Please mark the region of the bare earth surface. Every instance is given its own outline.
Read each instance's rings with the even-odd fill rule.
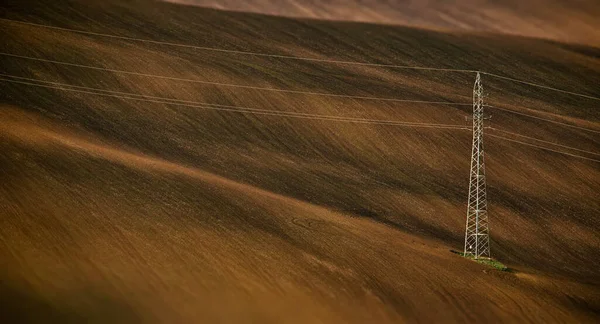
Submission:
[[[600,321],[600,100],[600,53],[597,48],[510,36],[438,32],[405,27],[294,19],[143,1],[13,1],[1,3],[0,151],[0,312],[13,322],[170,323],[226,323],[571,322],[592,323]],[[513,269],[503,273],[450,253],[462,249],[471,138],[465,119],[470,113],[473,72],[430,71],[325,62],[321,60],[355,61],[484,71],[585,94],[586,98],[482,75],[490,118],[485,140],[493,256]],[[467,105],[415,103],[318,95],[314,93],[450,102]],[[239,51],[310,57],[315,61],[243,54]],[[223,83],[265,88],[294,89],[297,93],[227,86]]]
[[[164,0],[169,2],[227,10],[231,10],[289,17],[329,20],[365,22],[411,26],[432,29],[480,32],[489,32],[542,38],[591,45],[600,48],[600,6],[596,0],[484,0],[463,0],[457,1],[437,0],[245,0]]]

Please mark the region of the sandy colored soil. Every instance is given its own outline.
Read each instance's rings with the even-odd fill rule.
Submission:
[[[458,1],[436,0],[259,0],[164,0],[170,2],[203,7],[299,18],[363,22],[411,26],[430,29],[475,32],[488,32],[541,38],[590,45],[600,48],[600,24],[598,20],[600,8],[596,0],[581,0],[576,2],[565,0],[503,0],[499,1],[483,0],[462,0]]]
[[[493,256],[511,268],[513,272],[499,272],[450,253],[462,249],[471,135],[466,126],[474,74],[470,73],[420,71],[279,58],[200,49],[206,47],[337,60],[480,70],[599,97],[600,53],[596,48],[511,36],[445,33],[404,27],[292,19],[143,1],[43,1],[5,1],[1,6],[0,151],[0,308],[14,322],[308,323],[489,322],[597,322],[600,317],[600,135],[599,101],[483,76],[491,118],[485,138]],[[211,85],[206,82],[372,97],[443,101],[468,104],[463,106],[362,99]],[[115,38],[19,23],[15,20],[128,37]],[[395,120],[396,124],[357,123],[358,119]],[[456,125],[450,128],[413,127],[422,124]],[[352,121],[318,116],[344,116]]]

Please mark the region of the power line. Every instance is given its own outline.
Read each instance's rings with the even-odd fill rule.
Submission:
[[[520,115],[540,120],[565,126],[582,130],[596,133],[600,133],[600,131],[587,128],[574,125],[554,120],[528,114],[509,109],[503,108],[496,106],[485,105],[487,107],[495,109],[500,110],[514,114]]]
[[[0,18],[0,20],[4,21],[50,29],[66,31],[83,34],[118,39],[156,44],[163,45],[200,50],[255,56],[306,61],[352,65],[379,67],[384,67],[402,69],[427,70],[436,71],[457,72],[474,73],[474,70],[458,69],[442,68],[424,67],[401,65],[361,62],[313,58],[263,53],[247,51],[222,49],[223,48],[208,47],[170,42],[158,41],[154,40],[101,33],[47,25],[8,19],[4,18]]]
[[[600,156],[600,153],[597,153],[577,148],[561,144],[548,141],[516,133],[500,129],[493,127],[489,127],[489,129],[503,133],[519,137],[525,138],[536,141],[544,143],[562,147],[565,148],[578,151],[589,154],[594,155]]]
[[[104,93],[123,95],[130,97],[137,97],[147,99],[153,99],[177,103],[193,104],[197,104],[205,106],[211,106],[225,108],[242,109],[246,111],[266,112],[270,113],[275,111],[272,110],[252,108],[236,106],[201,102],[177,99],[140,94],[111,90],[107,90],[98,88],[74,85],[24,77],[0,73],[0,76],[8,77],[15,79],[31,81],[49,84],[62,88],[69,88],[80,89]],[[279,111],[277,112],[294,115],[317,117],[339,118],[344,119],[358,119],[353,117],[318,115],[307,113],[283,111]],[[360,118],[361,120],[370,121],[382,121],[380,120],[376,120]]]
[[[411,100],[405,99],[357,96],[337,94],[314,92],[303,91],[260,87],[232,84],[181,78],[150,74],[112,69],[66,62],[26,56],[9,53],[0,52],[0,55],[25,59],[63,65],[104,71],[155,78],[170,80],[189,82],[207,84],[221,86],[235,87],[277,92],[324,96],[348,98],[387,101],[415,103],[438,104],[461,106],[470,106],[472,103],[458,103],[439,101]],[[596,133],[600,133],[600,131],[573,125],[566,123],[536,116],[504,108],[488,105],[484,105],[487,107],[500,110],[507,112],[566,126],[582,130]],[[76,86],[69,85],[75,88]],[[95,89],[101,91],[101,89]]]
[[[560,89],[526,81],[481,71],[466,69],[439,68],[389,64],[372,63],[364,62],[311,58],[288,55],[270,54],[257,52],[236,50],[231,50],[219,48],[160,41],[95,32],[35,23],[9,19],[4,18],[0,18],[0,20],[14,23],[50,29],[59,30],[83,34],[118,39],[156,44],[170,46],[200,50],[228,53],[253,56],[316,62],[363,66],[384,67],[402,69],[406,69],[450,72],[473,73],[479,72],[489,76],[538,87],[563,93],[600,101],[600,97],[593,96]]]
[[[392,98],[375,97],[367,96],[359,96],[307,91],[282,89],[276,88],[262,87],[243,85],[216,82],[166,76],[149,74],[136,72],[111,69],[94,66],[73,63],[26,56],[9,53],[0,52],[0,55],[30,60],[75,67],[117,73],[139,76],[161,79],[188,82],[212,85],[219,86],[239,88],[286,93],[290,93],[320,96],[355,99],[383,101],[395,102],[414,103],[439,104],[447,105],[470,106],[472,103],[457,103],[442,101],[434,101],[416,100]]]
[[[439,104],[465,106],[470,106],[470,103],[457,103],[437,101],[410,100],[393,98],[371,97],[346,95],[326,93],[313,92],[261,87],[231,84],[198,80],[173,77],[134,72],[111,69],[59,61],[45,59],[26,56],[9,53],[0,52],[0,55],[45,62],[56,64],[92,69],[110,72],[128,74],[147,77],[188,82],[207,84],[222,86],[235,87],[277,92],[292,93],[323,96],[338,97],[357,99],[388,101],[416,103]],[[565,123],[524,113],[504,108],[488,105],[484,105],[487,107],[504,111],[511,113],[525,116],[582,130],[598,133],[600,132],[595,130]]]
[[[563,93],[582,97],[586,98],[600,101],[600,97],[597,97],[579,93],[574,92],[560,89],[539,84],[522,80],[512,78],[486,72],[480,72],[483,74],[493,77],[507,80],[528,85],[555,91]]]
[[[223,107],[205,103],[188,104],[172,99],[165,98],[162,100],[146,99],[142,97],[132,97],[115,94],[66,88],[62,86],[47,85],[21,81],[12,80],[0,77],[0,81],[6,82],[40,87],[72,92],[90,94],[100,96],[117,98],[121,99],[182,106],[212,110],[254,114],[259,115],[267,115],[292,118],[298,118],[314,120],[332,121],[354,123],[396,126],[420,128],[449,129],[456,130],[470,130],[470,128],[455,124],[444,124],[424,123],[406,122],[391,120],[366,119],[338,116],[334,116],[278,111],[253,109],[241,107],[233,108],[228,108],[233,106],[227,106]],[[598,160],[556,150],[492,134],[488,134],[489,136],[504,140],[534,147],[553,152],[584,159],[599,162]],[[134,96],[142,96],[135,94],[130,94]],[[41,79],[36,82],[44,82]],[[7,76],[5,74],[0,75]]]
[[[598,160],[591,158],[586,157],[579,155],[574,154],[556,150],[537,145],[524,142],[512,139],[507,138],[502,136],[492,134],[488,134],[487,136],[511,142],[519,143],[520,144],[537,148],[544,150],[553,152],[574,157],[592,161],[596,162],[600,162],[600,160]]]
[[[459,72],[474,73],[479,72],[475,70],[423,67],[402,65],[373,63],[311,58],[286,55],[270,54],[247,51],[233,50],[177,43],[158,41],[154,40],[108,34],[54,26],[40,24],[1,18],[0,20],[21,24],[34,26],[44,28],[66,31],[83,34],[105,37],[157,44],[201,50],[231,53],[236,54],[287,59],[339,64],[382,67],[386,67],[402,69],[428,70],[435,71]],[[480,72],[483,74],[494,77],[520,83],[555,91],[600,101],[600,97],[597,97],[551,87],[513,78],[508,77],[486,72]]]
[[[90,94],[100,96],[117,98],[121,99],[182,106],[212,110],[261,115],[268,115],[293,118],[299,118],[317,120],[345,122],[353,123],[413,127],[463,130],[468,129],[461,125],[453,124],[445,124],[406,122],[394,120],[384,120],[325,115],[280,111],[232,106],[220,105],[198,102],[177,100],[175,99],[145,96],[133,93],[129,94],[122,92],[112,92],[108,90],[84,87],[65,85],[55,85],[55,82],[47,82],[45,83],[54,85],[47,85],[36,83],[7,79],[6,76],[11,77],[10,75],[0,74],[0,76],[5,76],[5,78],[0,78],[1,81],[53,89],[72,92]],[[36,80],[36,82],[45,82],[42,80]],[[89,88],[91,91],[81,89]],[[99,90],[103,92],[96,92]]]

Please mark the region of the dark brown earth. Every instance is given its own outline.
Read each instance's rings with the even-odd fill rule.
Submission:
[[[11,322],[322,323],[473,322],[597,322],[600,318],[600,168],[600,115],[599,110],[600,52],[594,47],[503,35],[451,33],[395,26],[293,19],[142,1],[14,1],[2,2],[0,142],[0,306]],[[577,96],[482,75],[492,118],[485,138],[493,256],[513,270],[502,273],[449,252],[462,249],[468,180],[471,133],[466,126],[474,73],[412,70],[251,55],[179,46],[175,44],[316,58],[483,71],[584,94]],[[324,96],[212,85],[172,78],[336,94],[464,103],[443,105]],[[416,127],[404,124],[355,123],[357,118],[459,126],[449,128]],[[20,21],[128,37],[114,38],[15,22]],[[355,122],[333,120],[322,115],[353,117]],[[222,105],[262,109],[259,114],[228,107]],[[30,58],[67,62],[78,66],[34,60]]]

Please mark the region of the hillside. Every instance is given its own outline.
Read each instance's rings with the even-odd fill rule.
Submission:
[[[511,36],[438,32],[407,27],[294,19],[143,1],[10,1],[1,3],[2,53],[0,128],[0,284],[2,311],[16,321],[45,322],[286,323],[510,322],[597,322],[600,315],[600,218],[600,114],[599,109],[600,53],[596,48]],[[469,72],[402,69],[403,65],[482,71],[491,117],[485,139],[493,256],[514,270],[503,273],[462,258],[449,251],[462,249],[471,137],[465,118],[469,116],[474,73]],[[583,94],[578,96],[493,77],[491,73]],[[371,62],[392,66],[358,65],[338,61]],[[450,102],[446,104],[404,102],[399,100]]]
[[[493,1],[489,0],[465,0],[457,1],[435,0],[305,0],[248,0],[244,1],[230,0],[164,0],[176,3],[228,10],[259,13],[280,16],[329,20],[363,22],[411,26],[430,29],[470,32],[488,32],[549,39],[600,47],[600,6],[597,1],[589,0],[568,1],[564,0],[530,0],[526,1],[512,0]]]

